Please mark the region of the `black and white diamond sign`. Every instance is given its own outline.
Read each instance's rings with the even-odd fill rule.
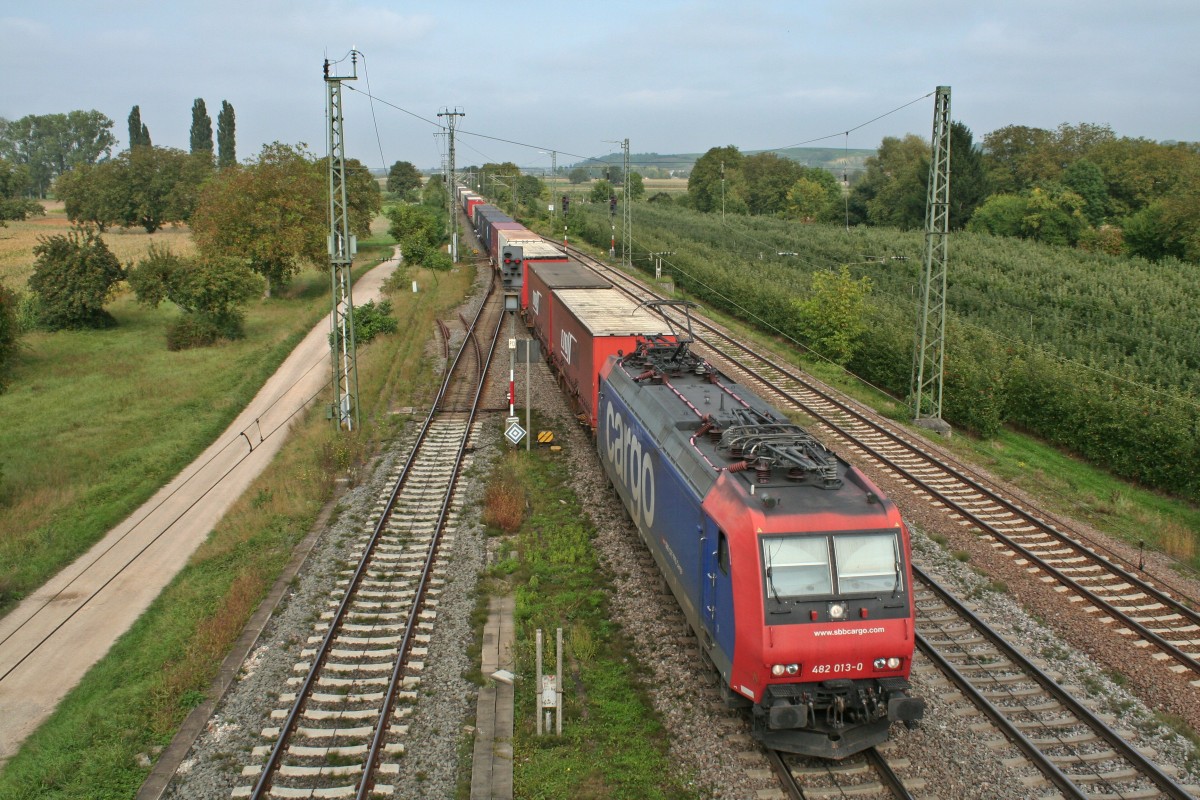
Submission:
[[[515,445],[520,443],[527,433],[518,422],[512,422],[506,430],[505,433],[505,437]]]

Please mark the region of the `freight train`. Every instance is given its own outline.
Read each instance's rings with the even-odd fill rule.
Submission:
[[[775,749],[838,760],[885,741],[893,721],[913,725],[924,715],[924,700],[911,696],[909,678],[915,639],[910,537],[897,509],[870,480],[760,398],[692,352],[690,324],[675,326],[653,305],[637,305],[592,272],[566,259],[523,261],[506,288],[521,295],[521,309],[581,419],[594,432],[601,463],[717,674],[726,703],[749,710],[754,738]],[[473,208],[486,222],[490,212]],[[492,261],[502,270],[507,256]]]

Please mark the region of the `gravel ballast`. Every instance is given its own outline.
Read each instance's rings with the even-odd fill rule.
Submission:
[[[673,600],[646,564],[645,549],[605,479],[589,435],[569,412],[545,362],[532,366],[531,405],[554,429],[564,467],[572,473],[579,502],[591,519],[613,616],[630,638],[647,677],[647,691],[670,737],[670,757],[679,775],[704,797],[752,799],[774,784],[756,771],[767,767],[748,736],[748,725],[721,705]],[[1180,769],[1183,783],[1200,781],[1185,768],[1196,755],[1192,744],[1163,726],[1139,696],[1154,700],[1156,691],[1179,699],[1179,679],[1157,666],[1158,673],[1123,686],[1113,679],[1109,638],[1072,648],[1059,626],[1043,624],[1063,603],[1058,595],[1042,598],[1025,575],[1010,574],[1012,560],[995,555],[986,543],[972,544],[936,511],[911,502],[908,492],[872,476],[897,502],[914,529],[914,559],[957,595],[971,598],[979,615],[1002,630],[1011,643],[1082,687],[1100,711],[1118,716],[1140,746],[1154,748],[1159,762]],[[177,774],[167,796],[177,798],[228,798],[235,787],[254,781],[239,774],[244,766],[260,762],[249,751],[267,742],[260,736],[283,691],[339,571],[358,560],[352,545],[374,521],[368,517],[396,461],[407,455],[410,438],[404,438],[378,461],[369,480],[343,496],[336,519],[321,536],[293,588],[288,592],[239,676]],[[469,629],[478,575],[487,563],[487,539],[478,518],[488,466],[499,453],[503,412],[483,416],[474,461],[460,485],[463,502],[425,670],[407,735],[396,797],[454,798],[462,758],[470,759],[470,726],[476,688],[462,677],[474,666],[466,659],[475,633]],[[946,692],[934,671],[920,668],[913,672],[914,693],[927,699],[926,720],[914,731],[894,725],[887,758],[905,765],[900,774],[925,781],[924,797],[1017,799],[1044,797],[1047,789],[1022,785],[1027,770],[1004,764],[1012,750],[994,746],[992,733],[973,729],[979,720],[962,712],[960,699]],[[503,349],[493,362],[486,407],[503,408],[510,367]],[[517,370],[518,398],[524,400],[524,367]],[[1143,693],[1142,681],[1161,688]],[[966,564],[956,553],[969,552]]]

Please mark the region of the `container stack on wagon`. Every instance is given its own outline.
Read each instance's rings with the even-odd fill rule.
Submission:
[[[544,326],[539,332],[539,339],[547,343],[547,354],[576,410],[591,428],[597,427],[599,376],[603,366],[611,357],[632,353],[640,342],[669,343],[676,341],[675,332],[661,315],[651,313],[613,288],[559,288],[550,293],[550,312],[538,317]]]
[[[568,259],[564,252],[503,212],[498,208],[467,192],[459,194],[459,199],[465,209],[470,208],[472,226],[493,267],[499,272],[504,290],[520,294],[520,304],[522,308],[528,304],[527,292],[524,288],[526,272],[532,263],[566,263]]]
[[[554,292],[565,289],[612,289],[612,283],[575,261],[562,262],[546,262],[532,264],[527,274],[525,296],[522,310],[527,324],[539,340],[549,360],[552,356],[555,343],[548,338],[553,330]]]

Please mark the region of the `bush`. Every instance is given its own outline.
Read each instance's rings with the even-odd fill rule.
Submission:
[[[366,344],[380,334],[388,334],[396,332],[398,328],[398,321],[392,315],[392,301],[384,299],[377,304],[373,301],[355,307],[353,311],[355,338],[357,344]]]
[[[236,339],[242,336],[243,305],[261,291],[263,283],[261,278],[233,259],[219,257],[188,259],[177,256],[166,249],[152,245],[137,267],[129,272],[128,280],[140,303],[153,307],[168,299],[186,312],[184,319],[174,324],[168,332],[168,349],[173,350],[210,345],[221,339]]]
[[[74,228],[69,234],[38,238],[40,243],[33,248],[36,259],[29,285],[40,299],[40,321],[52,330],[80,328],[103,328],[115,326],[117,321],[103,308],[116,284],[124,278],[124,270],[93,227]]]
[[[176,351],[199,347],[210,346],[223,339],[235,338],[225,334],[219,322],[211,318],[196,314],[186,314],[169,325],[167,331],[167,348],[171,351]]]
[[[22,330],[19,315],[20,297],[14,292],[0,283],[0,393],[7,388],[13,364],[20,347],[19,337]]]

